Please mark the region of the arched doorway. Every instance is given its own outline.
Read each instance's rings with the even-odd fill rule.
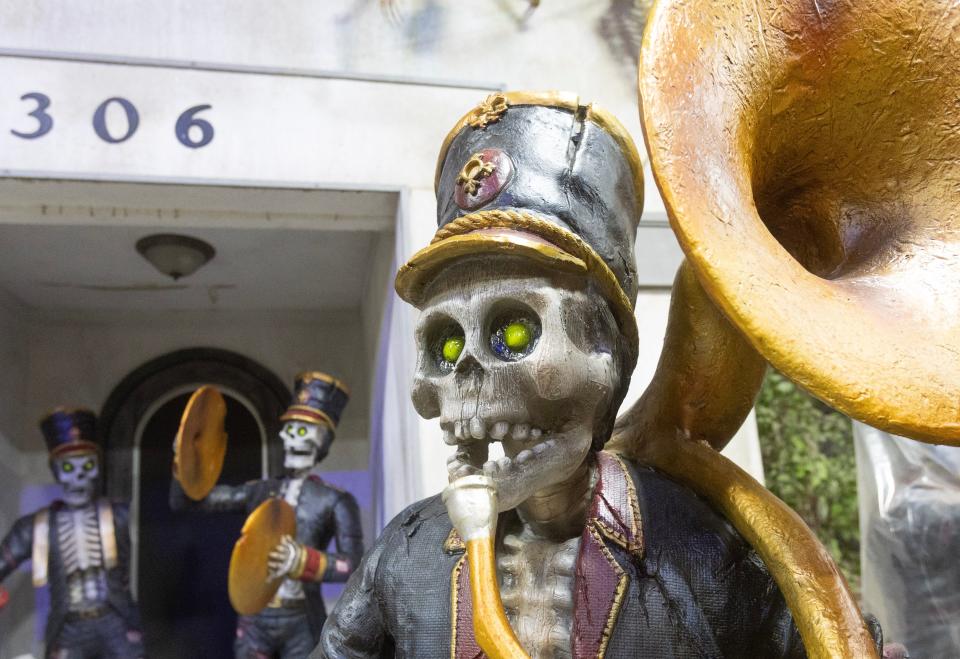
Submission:
[[[220,483],[237,484],[273,473],[283,452],[276,439],[277,418],[291,398],[284,385],[266,369],[239,355],[211,349],[185,350],[156,359],[134,371],[113,391],[101,415],[106,457],[105,485],[109,495],[131,501],[131,532],[133,544],[132,585],[140,602],[149,656],[159,659],[230,656],[235,618],[227,597],[227,569],[230,553],[245,518],[242,513],[207,513],[173,512],[168,504],[171,475],[172,443],[187,398],[200,383],[216,384],[224,394],[227,405],[226,429],[230,440]]]

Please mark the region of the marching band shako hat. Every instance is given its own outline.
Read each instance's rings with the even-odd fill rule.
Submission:
[[[319,425],[324,424],[334,430],[340,421],[340,416],[349,399],[350,393],[348,387],[341,381],[325,373],[314,371],[301,373],[295,377],[294,398],[291,404],[280,418],[281,421],[295,420]]]
[[[577,95],[557,92],[496,92],[462,118],[444,140],[439,156],[435,181],[438,206],[438,230],[429,246],[416,253],[398,272],[395,287],[401,298],[420,308],[425,290],[447,263],[459,258],[481,254],[506,254],[524,256],[553,269],[582,273],[592,278],[609,304],[631,351],[627,358],[627,380],[635,364],[639,345],[633,307],[637,294],[634,240],[643,205],[643,166],[633,140],[615,117],[594,105],[580,105]]]
[[[61,407],[55,409],[42,418],[39,424],[45,440],[51,458],[69,454],[78,453],[97,452],[99,447],[97,442],[96,427],[96,415],[90,410],[81,408],[71,409]]]

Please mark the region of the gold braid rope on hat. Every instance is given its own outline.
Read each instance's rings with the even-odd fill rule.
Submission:
[[[632,348],[636,352],[639,343],[638,332],[633,305],[612,270],[586,241],[572,232],[528,212],[506,209],[491,209],[476,212],[460,217],[439,228],[431,241],[431,245],[453,237],[484,229],[497,228],[511,229],[533,234],[548,241],[562,250],[582,260],[587,265],[587,271],[600,286],[603,294],[612,304],[614,313]]]

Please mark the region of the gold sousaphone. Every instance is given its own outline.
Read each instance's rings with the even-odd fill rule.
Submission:
[[[876,657],[875,647],[846,583],[820,542],[793,511],[719,453],[749,413],[768,362],[830,405],[875,427],[926,442],[960,445],[960,71],[960,5],[932,0],[874,0],[870,2],[812,2],[808,0],[658,0],[650,14],[640,58],[641,119],[654,176],[687,259],[676,278],[665,345],[654,380],[636,405],[620,418],[608,448],[660,468],[709,499],[759,552],[786,597],[811,659]],[[492,625],[480,646],[492,657],[526,657],[508,626]],[[483,595],[476,586],[487,610],[501,606],[496,592]]]
[[[927,0],[881,0],[845,3],[774,0],[756,2],[660,0],[651,12],[641,53],[639,82],[641,117],[652,169],[686,259],[676,281],[667,338],[656,376],[642,399],[619,421],[612,447],[661,468],[707,497],[759,552],[786,597],[810,657],[870,657],[876,654],[849,588],[822,546],[795,513],[712,449],[722,448],[743,419],[760,384],[765,360],[832,406],[875,427],[927,442],[960,445],[960,73],[952,64],[960,55],[960,6]]]

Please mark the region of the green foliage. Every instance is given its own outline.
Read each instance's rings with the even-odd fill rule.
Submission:
[[[756,409],[758,426],[767,487],[801,516],[828,549],[849,581],[855,593],[859,593],[860,576],[858,511],[855,460],[851,422],[848,418],[809,395],[777,371],[770,369],[761,390]]]

